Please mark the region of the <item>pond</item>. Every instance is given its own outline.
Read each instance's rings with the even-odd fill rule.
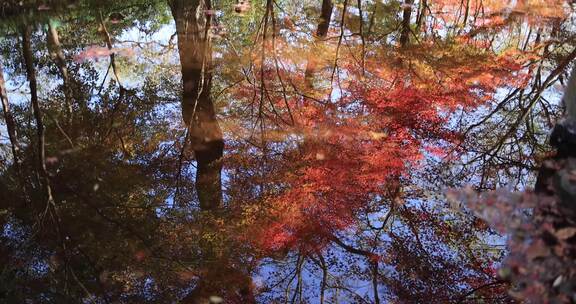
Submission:
[[[0,120],[0,303],[512,303],[516,301],[576,303],[576,219],[561,202],[576,198],[573,157],[576,145],[568,123],[560,140],[548,140],[554,126],[570,113],[569,93],[562,104],[563,92],[571,87],[570,73],[576,54],[575,8],[573,1],[535,0],[502,1],[484,0],[123,0],[9,1],[0,2],[0,87],[3,111]]]

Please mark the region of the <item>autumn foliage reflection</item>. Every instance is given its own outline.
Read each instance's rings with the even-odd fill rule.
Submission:
[[[506,251],[502,243],[506,230],[493,231],[485,220],[442,196],[446,188],[470,183],[480,192],[516,179],[518,188],[531,186],[539,160],[547,157],[546,133],[561,111],[551,100],[575,56],[572,7],[566,1],[330,1],[158,1],[130,0],[128,8],[118,3],[104,6],[93,1],[41,10],[25,0],[21,9],[31,8],[37,15],[30,19],[11,5],[12,17],[1,28],[3,35],[0,86],[7,137],[3,142],[0,182],[1,256],[0,301],[24,302],[165,303],[309,303],[422,303],[513,302],[539,293],[508,292],[512,282],[498,272]],[[514,254],[525,247],[508,248]],[[536,219],[550,220],[545,213]]]

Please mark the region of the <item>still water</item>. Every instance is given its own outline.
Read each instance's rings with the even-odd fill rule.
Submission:
[[[493,228],[457,200],[446,198],[447,189],[524,191],[533,188],[541,162],[551,150],[546,138],[562,114],[561,99],[575,54],[575,14],[571,1],[411,0],[251,0],[7,1],[0,4],[0,86],[4,113],[0,119],[0,303],[513,303],[510,284],[498,269],[509,250],[506,234]]]

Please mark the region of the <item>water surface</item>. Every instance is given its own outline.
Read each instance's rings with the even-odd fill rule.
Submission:
[[[521,190],[532,187],[540,161],[550,149],[545,143],[549,131],[561,114],[560,97],[574,52],[574,10],[569,1],[412,1],[331,0],[303,1],[153,0],[87,1],[10,1],[0,4],[0,83],[3,105],[0,133],[0,303],[509,303],[508,285],[497,278],[496,270],[505,253],[505,239],[468,211],[447,201],[444,190],[469,185],[480,191],[504,187]]]

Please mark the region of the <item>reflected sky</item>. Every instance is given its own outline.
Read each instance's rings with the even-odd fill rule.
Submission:
[[[531,189],[541,161],[551,150],[546,141],[550,130],[562,113],[560,99],[574,57],[574,9],[569,1],[377,1],[167,0],[85,1],[9,2],[0,5],[0,64],[3,111],[0,135],[0,303],[512,303],[508,283],[498,279],[497,269],[506,253],[507,235],[498,234],[467,208],[445,198],[446,190],[469,186],[481,192],[503,187],[513,190]]]

